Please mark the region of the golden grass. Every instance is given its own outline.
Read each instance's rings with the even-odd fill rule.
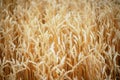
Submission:
[[[0,0],[0,80],[119,80],[120,78],[120,4],[119,0]]]

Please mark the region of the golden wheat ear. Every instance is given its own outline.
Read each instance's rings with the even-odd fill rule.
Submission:
[[[0,80],[120,80],[120,23],[120,0],[0,0]]]

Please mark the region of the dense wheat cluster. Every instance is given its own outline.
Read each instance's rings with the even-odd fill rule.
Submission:
[[[0,80],[120,80],[120,0],[0,0]]]

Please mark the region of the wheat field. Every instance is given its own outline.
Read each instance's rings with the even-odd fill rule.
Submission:
[[[120,0],[0,0],[0,80],[120,80]]]

